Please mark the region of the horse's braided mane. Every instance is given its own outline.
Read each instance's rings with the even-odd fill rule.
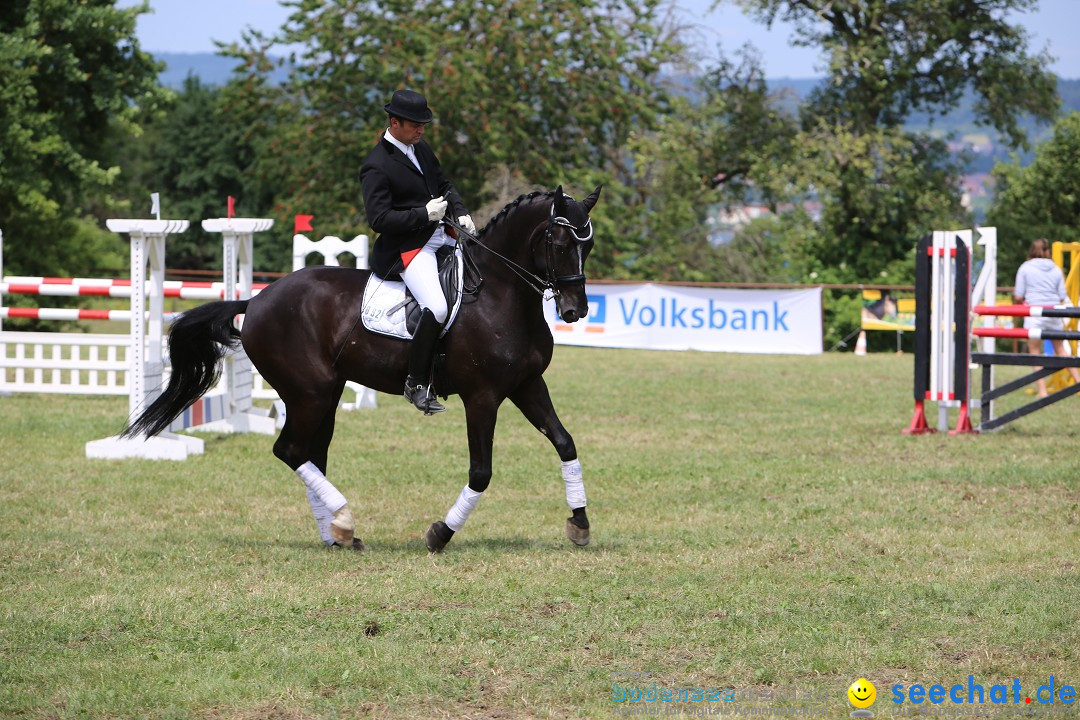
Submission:
[[[491,229],[498,224],[508,215],[518,208],[519,206],[539,197],[553,195],[553,191],[548,190],[544,191],[534,191],[520,196],[508,204],[493,217],[484,227],[479,234],[484,235]]]

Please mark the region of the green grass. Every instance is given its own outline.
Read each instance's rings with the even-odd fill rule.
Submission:
[[[431,521],[441,519],[468,477],[464,413],[455,397],[445,415],[425,419],[401,399],[381,395],[378,411],[340,413],[329,476],[348,498],[369,551],[359,555],[321,549],[300,481],[271,455],[271,437],[206,435],[206,453],[184,463],[86,460],[84,442],[113,434],[122,424],[127,400],[31,396],[0,399],[0,716],[23,718],[531,718],[606,717],[628,705],[612,702],[612,683],[734,689],[743,695],[790,684],[820,695],[828,717],[847,717],[846,686],[860,676],[878,686],[877,717],[891,717],[890,686],[1022,681],[1026,693],[1047,681],[1080,686],[1080,508],[1075,452],[1080,426],[1077,400],[1062,402],[992,435],[903,437],[911,412],[911,355],[790,357],[594,350],[560,347],[547,377],[557,408],[576,440],[585,473],[594,544],[576,549],[562,536],[566,511],[557,455],[508,403],[497,426],[492,487],[442,556],[427,556],[419,536]],[[686,714],[720,702],[675,705]]]

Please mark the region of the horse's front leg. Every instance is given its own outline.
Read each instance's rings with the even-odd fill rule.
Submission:
[[[465,403],[470,459],[469,480],[448,512],[444,521],[437,521],[430,526],[425,534],[425,541],[430,553],[441,553],[456,531],[460,531],[489,485],[492,473],[492,452],[494,432],[500,399],[486,397],[482,398],[469,398]]]
[[[519,387],[510,398],[523,414],[554,446],[560,457],[567,503],[573,514],[567,520],[565,528],[567,536],[575,545],[584,546],[590,542],[590,527],[586,512],[586,496],[582,475],[582,471],[573,439],[562,424],[554,410],[546,384],[542,377],[538,376]]]

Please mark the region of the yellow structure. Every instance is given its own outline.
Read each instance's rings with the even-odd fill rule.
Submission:
[[[1074,242],[1070,243],[1054,242],[1051,248],[1053,261],[1062,271],[1065,277],[1065,285],[1068,296],[1074,306],[1080,305],[1080,243]],[[1061,370],[1050,377],[1047,382],[1048,392],[1053,392],[1073,384],[1073,380],[1066,370]],[[1065,330],[1076,331],[1078,323],[1077,318],[1063,318]],[[1073,355],[1077,354],[1077,341],[1065,341],[1066,346]]]

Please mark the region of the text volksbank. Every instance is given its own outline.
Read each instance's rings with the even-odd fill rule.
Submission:
[[[617,302],[619,315],[625,325],[655,326],[673,328],[748,331],[788,332],[788,310],[781,310],[778,302],[772,301],[770,309],[726,307],[711,299],[701,304],[692,304],[677,298],[659,298],[658,304],[643,303],[638,297],[631,300],[619,298]],[[589,322],[604,323],[607,318],[606,297],[589,295],[590,308]]]

